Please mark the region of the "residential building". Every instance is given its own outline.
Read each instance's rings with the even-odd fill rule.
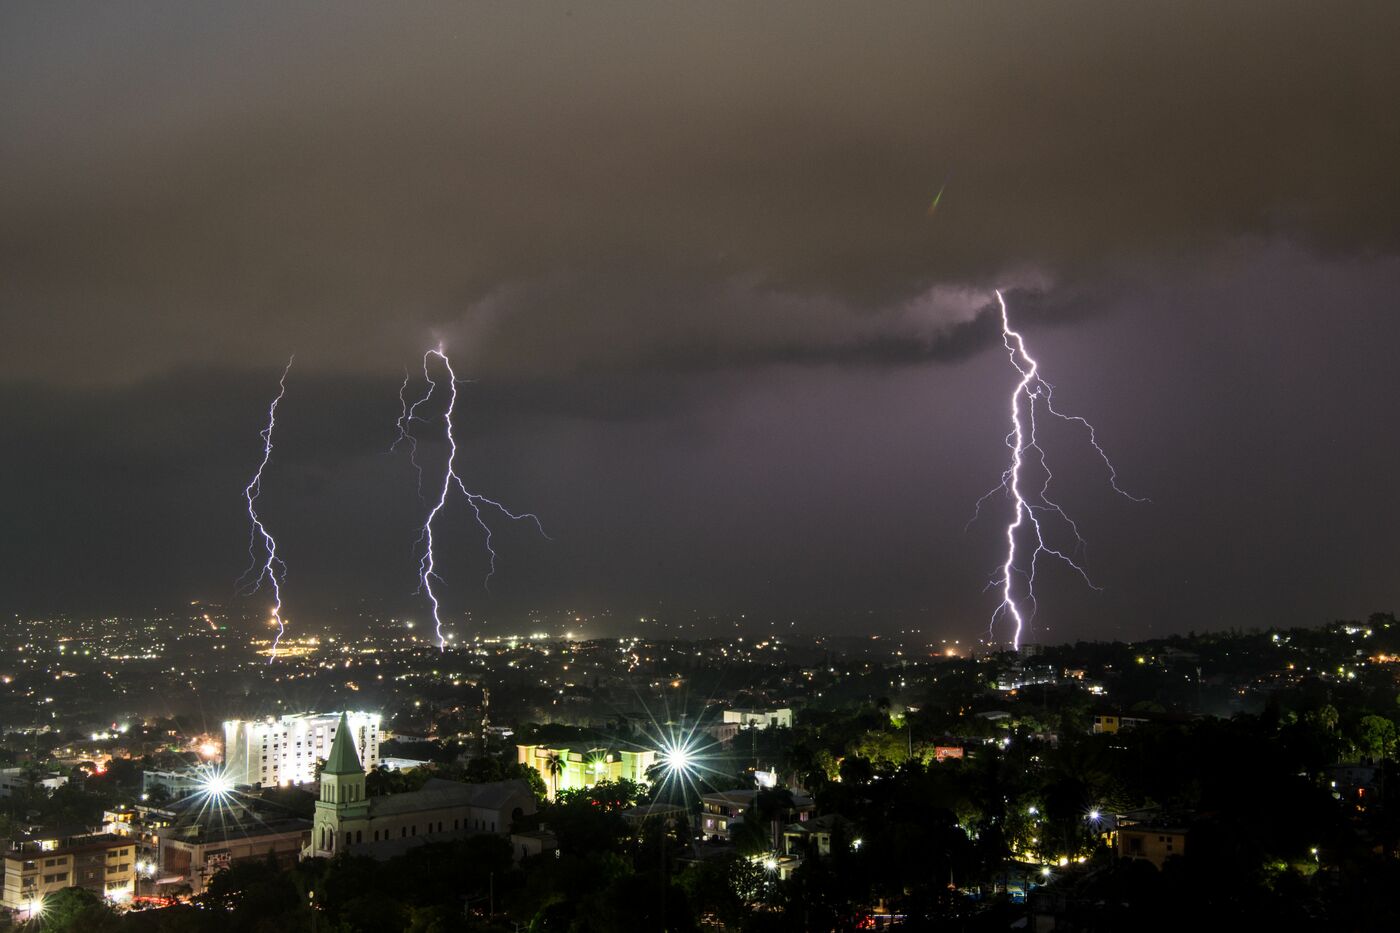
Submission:
[[[558,847],[558,842],[556,836],[548,830],[536,830],[519,833],[512,833],[510,837],[513,860],[517,863],[526,858],[537,856],[556,851]]]
[[[145,862],[150,867],[159,863],[159,840],[161,834],[176,823],[178,814],[173,810],[141,805],[133,806],[119,806],[115,809],[103,812],[104,832],[133,840],[137,848],[136,855],[138,866]]]
[[[348,712],[338,714],[294,714],[257,721],[232,720],[224,723],[224,764],[228,778],[234,785],[288,785],[314,782],[317,763],[327,758],[341,722],[348,722],[357,757],[369,769],[379,763],[380,714],[365,712]]]
[[[342,722],[323,768],[311,836],[302,857],[329,857],[344,850],[379,858],[393,857],[413,845],[483,833],[509,834],[516,819],[535,812],[536,801],[526,782],[518,779],[473,785],[431,777],[418,791],[368,798],[365,789],[365,773],[342,713]]]
[[[1112,709],[1103,709],[1094,711],[1093,723],[1091,730],[1093,734],[1112,734],[1148,724],[1169,725],[1178,726],[1187,724],[1199,718],[1199,714],[1172,712],[1157,712],[1135,711],[1127,713]]]
[[[706,840],[730,841],[735,826],[744,821],[745,812],[753,806],[759,793],[758,789],[739,789],[701,794],[701,837]],[[793,791],[793,804],[789,812],[797,817],[797,822],[806,821],[816,809],[812,798],[804,792]]]
[[[31,769],[22,767],[0,768],[0,798],[9,797],[14,791],[31,787],[41,789],[47,794],[52,794],[54,790],[68,783],[68,778],[56,772],[37,772]]]
[[[622,818],[634,833],[639,832],[644,826],[659,823],[671,826],[681,822],[689,822],[690,812],[684,807],[675,804],[657,803],[647,803],[634,806],[622,812]]]
[[[657,762],[657,751],[650,749],[633,750],[596,747],[575,750],[565,746],[517,745],[517,761],[538,771],[547,788],[549,799],[553,800],[559,791],[581,789],[601,783],[624,779],[640,783],[648,782],[647,771]]]
[[[310,837],[311,823],[302,819],[278,819],[252,818],[249,812],[219,815],[206,812],[195,821],[161,830],[158,840],[159,850],[157,881],[163,887],[189,885],[193,894],[202,894],[215,874],[240,862],[272,860],[285,867],[295,864]]]
[[[1115,712],[1103,712],[1095,713],[1091,730],[1093,734],[1113,734],[1133,728],[1149,721],[1141,716],[1130,716]]]
[[[827,856],[831,854],[833,836],[844,839],[847,845],[860,844],[853,834],[854,824],[838,814],[833,813],[811,819],[788,824],[783,831],[783,852],[788,855],[803,856],[814,851],[816,855]]]
[[[148,799],[152,793],[161,793],[169,800],[177,800],[199,790],[204,780],[204,775],[192,768],[181,771],[170,771],[149,769],[142,772],[142,789],[143,799]]]
[[[22,919],[32,918],[40,910],[44,898],[64,888],[81,887],[112,901],[124,901],[133,894],[135,874],[135,846],[132,840],[112,834],[77,831],[60,832],[20,835],[9,841],[4,853],[4,881],[0,904]]]
[[[793,712],[790,707],[769,709],[732,709],[723,711],[723,723],[736,725],[741,728],[762,729],[778,727],[791,729],[793,722]]]
[[[1117,831],[1117,853],[1120,858],[1143,859],[1161,869],[1169,857],[1185,855],[1187,844],[1188,830],[1178,826],[1133,825],[1119,827]]]

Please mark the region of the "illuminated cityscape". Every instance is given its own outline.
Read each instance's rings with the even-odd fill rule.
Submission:
[[[1400,535],[1400,433],[1390,429],[1400,338],[1400,5],[1393,3],[783,3],[98,3],[0,4],[0,891],[0,933],[764,933],[1400,929]]]
[[[8,629],[4,753],[19,761],[1,785],[11,822],[3,905],[23,922],[71,887],[87,889],[117,907],[168,910],[188,901],[216,903],[223,870],[275,864],[289,879],[349,857],[386,863],[499,840],[503,879],[577,850],[606,845],[641,854],[662,839],[681,876],[730,857],[754,868],[754,884],[801,885],[813,859],[857,859],[893,850],[883,789],[916,780],[928,806],[960,786],[974,793],[987,767],[1013,768],[1004,804],[959,804],[955,845],[909,856],[920,872],[949,873],[966,910],[1062,916],[1053,895],[1095,882],[1090,866],[1143,861],[1163,871],[1229,826],[1199,803],[1157,798],[1152,775],[1112,767],[1078,787],[1069,824],[1058,776],[1075,756],[1105,751],[1142,756],[1166,741],[1206,742],[1212,729],[1257,730],[1283,707],[1297,712],[1276,720],[1282,742],[1296,742],[1311,729],[1333,730],[1335,750],[1309,771],[1345,824],[1370,825],[1384,812],[1381,782],[1397,740],[1374,714],[1353,718],[1360,699],[1400,688],[1400,623],[1387,616],[1317,628],[1178,637],[1129,644],[1031,645],[1016,654],[994,643],[955,644],[911,630],[871,637],[774,632],[699,639],[650,619],[653,634],[588,638],[556,630],[487,636],[443,651],[399,620],[292,635],[301,650],[267,666],[265,625],[200,603],[148,619],[28,620]],[[1317,827],[1292,838],[1301,867],[1343,857],[1345,838]],[[345,710],[252,716],[254,706],[283,708],[314,695]],[[908,920],[889,900],[847,907],[885,926]],[[990,833],[1005,841],[1009,861],[988,860],[979,845]],[[540,627],[620,625],[573,614]],[[1326,690],[1334,705],[1306,709],[1313,690]]]

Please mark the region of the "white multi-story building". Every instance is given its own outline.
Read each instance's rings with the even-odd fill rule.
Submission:
[[[256,721],[233,720],[224,723],[224,763],[229,781],[236,785],[284,785],[314,782],[317,761],[327,759],[341,719],[341,713],[316,714],[302,713]],[[379,763],[379,713],[347,712],[345,715],[358,758],[371,770]]]
[[[774,708],[772,709],[730,709],[723,712],[723,723],[727,725],[736,725],[742,729],[792,728],[793,712],[791,708]]]

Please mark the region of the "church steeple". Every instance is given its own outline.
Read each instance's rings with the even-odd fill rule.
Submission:
[[[364,770],[351,735],[346,713],[342,712],[322,774],[346,775],[358,773],[363,774]]]
[[[340,807],[361,803],[365,800],[366,773],[357,753],[346,714],[342,713],[329,751],[327,760],[321,772],[320,800]]]
[[[369,802],[366,796],[366,774],[357,751],[346,714],[342,712],[326,761],[321,771],[319,798],[315,806],[312,854],[328,856],[362,842],[369,815]]]

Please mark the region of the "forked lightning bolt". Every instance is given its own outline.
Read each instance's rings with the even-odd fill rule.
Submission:
[[[237,583],[244,595],[254,594],[266,581],[271,588],[273,597],[271,616],[278,628],[269,654],[269,664],[273,661],[285,627],[281,614],[282,604],[281,585],[285,578],[286,565],[278,555],[276,542],[257,512],[256,501],[260,495],[262,478],[271,456],[277,409],[285,395],[287,376],[295,357],[288,360],[279,382],[279,391],[269,407],[267,425],[260,434],[263,441],[263,455],[252,478],[244,490],[250,522],[249,554],[251,563]]]
[[[548,539],[537,516],[532,513],[514,513],[499,502],[469,490],[457,470],[456,463],[457,450],[453,420],[457,398],[457,378],[448,357],[440,346],[425,353],[423,359],[423,372],[427,385],[425,393],[410,405],[406,397],[407,378],[399,393],[403,406],[398,425],[400,434],[393,447],[408,440],[411,459],[420,476],[420,492],[422,471],[416,459],[417,442],[411,432],[412,422],[428,420],[417,415],[418,408],[430,400],[439,387],[439,381],[434,379],[430,364],[435,357],[446,370],[447,406],[444,414],[445,434],[448,451],[441,486],[426,518],[418,541],[423,549],[419,565],[419,591],[427,596],[430,603],[440,649],[445,649],[446,641],[442,630],[441,605],[433,583],[442,581],[436,570],[436,559],[434,551],[434,521],[445,507],[454,487],[463,495],[484,535],[484,544],[489,557],[489,568],[485,579],[488,585],[496,570],[496,553],[493,546],[493,531],[483,515],[483,507],[494,509],[513,521],[527,520],[533,522],[540,534]]]
[[[405,367],[404,380],[398,393],[401,404],[401,414],[397,422],[398,436],[388,450],[391,454],[402,444],[407,444],[409,451],[409,459],[416,472],[419,499],[423,499],[422,481],[423,477],[422,467],[417,459],[417,440],[411,431],[412,422],[424,420],[417,416],[416,409],[431,396],[431,380],[429,376],[430,391],[411,405],[406,395],[410,382],[410,375]],[[425,376],[427,376],[426,359],[425,355]]]
[[[1002,475],[1001,483],[977,501],[977,512],[985,500],[1000,491],[1013,500],[1014,513],[1006,528],[1006,559],[988,587],[1000,587],[1002,598],[991,619],[993,629],[1000,618],[1009,617],[1012,624],[1012,648],[1017,651],[1026,625],[1035,617],[1036,601],[1034,590],[1038,561],[1043,553],[1058,559],[1078,573],[1091,588],[1098,590],[1076,557],[1085,544],[1078,527],[1062,507],[1048,496],[1053,475],[1037,438],[1036,410],[1038,401],[1048,413],[1061,420],[1079,423],[1088,431],[1089,442],[1109,470],[1109,484],[1115,492],[1139,503],[1147,500],[1129,494],[1118,486],[1116,470],[1098,441],[1094,427],[1082,417],[1059,412],[1053,405],[1053,386],[1040,375],[1038,363],[1028,354],[1022,336],[1011,328],[1005,299],[998,289],[1003,341],[1011,362],[1021,376],[1010,397],[1011,430],[1005,440],[1011,452],[1011,463]],[[1047,544],[1041,518],[1047,513],[1057,516],[1069,529],[1077,544],[1073,555]],[[1031,455],[1044,477],[1038,489],[1025,490],[1023,468]],[[1028,558],[1021,557],[1018,539],[1030,535],[1035,541]],[[1024,597],[1018,599],[1015,584],[1016,576],[1025,577]],[[1029,604],[1029,612],[1023,609],[1022,601]]]

